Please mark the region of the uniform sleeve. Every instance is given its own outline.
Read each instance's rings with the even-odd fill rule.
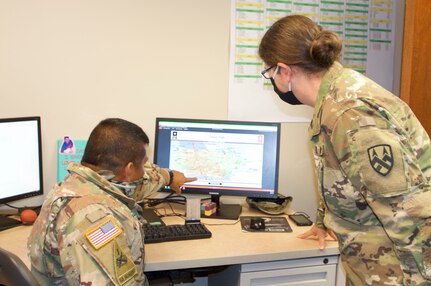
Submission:
[[[421,169],[415,149],[411,144],[411,139],[393,125],[371,113],[352,110],[339,117],[332,131],[331,142],[334,150],[343,170],[357,190],[359,190],[376,217],[393,243],[405,271],[415,271],[419,269],[422,275],[431,280],[431,188]]]
[[[62,266],[67,280],[70,285],[79,285],[90,284],[96,281],[98,285],[144,285],[146,280],[143,271],[143,235],[139,223],[135,220],[121,216],[121,212],[113,211],[102,205],[90,205],[83,208],[72,216],[70,220],[62,227],[59,242],[59,253]]]
[[[325,209],[325,205],[321,198],[319,201],[319,206],[317,210],[316,221],[316,226],[320,228],[326,229],[325,225],[324,224]]]
[[[142,186],[135,194],[135,200],[139,202],[143,200],[151,195],[167,184],[162,174],[161,167],[153,163],[147,162],[144,167],[145,169],[144,181]]]

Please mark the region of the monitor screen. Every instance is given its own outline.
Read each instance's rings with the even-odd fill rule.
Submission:
[[[199,180],[184,184],[183,193],[238,196],[268,198],[276,198],[278,191],[278,167],[280,132],[280,123],[232,121],[225,120],[176,119],[172,118],[156,118],[156,124],[155,153],[154,160],[159,166],[183,172],[188,177],[197,177]]]
[[[8,203],[17,200],[43,194],[42,157],[40,117],[26,117],[24,118],[14,118],[0,119],[0,203]]]

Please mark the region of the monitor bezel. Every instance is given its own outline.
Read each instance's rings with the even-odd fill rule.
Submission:
[[[12,202],[37,196],[44,195],[43,176],[43,167],[42,148],[42,144],[41,121],[41,116],[30,116],[28,117],[24,117],[4,118],[0,118],[0,124],[4,123],[15,122],[32,121],[36,121],[37,125],[38,156],[39,162],[38,161],[39,173],[39,181],[40,185],[39,190],[30,191],[26,191],[26,192],[18,195],[0,198],[0,204],[3,204]]]
[[[196,194],[200,195],[223,196],[248,197],[259,198],[276,198],[279,192],[278,188],[279,182],[279,163],[281,128],[281,123],[277,122],[264,122],[252,121],[230,120],[200,119],[192,118],[182,118],[156,117],[155,132],[154,155],[154,163],[158,165],[158,161],[159,131],[159,125],[161,121],[183,122],[190,123],[209,123],[233,125],[250,125],[269,126],[276,127],[276,147],[275,166],[274,193],[256,191],[225,189],[216,189],[212,187],[208,187],[190,188],[185,185],[182,191],[183,194]],[[171,192],[172,190],[167,186],[160,189],[161,192]],[[167,166],[159,166],[163,168]]]

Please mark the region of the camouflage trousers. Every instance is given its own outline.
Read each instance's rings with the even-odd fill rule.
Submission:
[[[409,265],[402,265],[393,248],[393,244],[384,234],[376,235],[376,233],[364,232],[359,232],[344,236],[336,235],[339,237],[341,262],[346,273],[346,285],[351,286],[363,286],[367,285],[374,286],[386,286],[390,285],[397,286],[431,286],[431,280],[425,280],[413,262]]]

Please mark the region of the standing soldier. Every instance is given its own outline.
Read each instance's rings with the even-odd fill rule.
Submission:
[[[350,69],[345,69],[338,61],[342,47],[341,41],[335,33],[324,30],[305,16],[293,15],[278,20],[265,34],[260,44],[259,53],[267,68],[261,74],[271,80],[275,91],[281,99],[291,104],[305,104],[314,108],[314,115],[308,132],[313,148],[321,198],[316,224],[300,238],[318,236],[320,249],[325,247],[324,240],[328,234],[338,239],[340,255],[347,277],[347,285],[431,285],[431,152],[429,136],[408,106],[398,98],[368,78]]]

